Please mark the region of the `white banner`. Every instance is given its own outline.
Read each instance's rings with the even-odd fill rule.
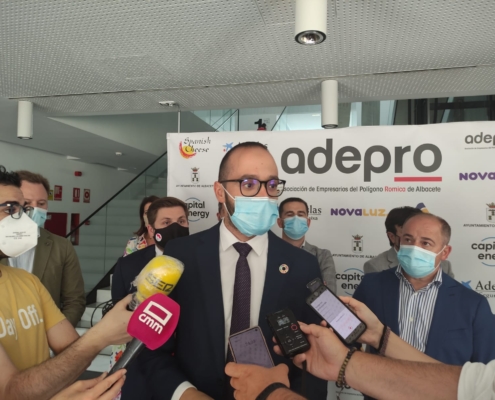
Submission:
[[[217,202],[213,190],[213,183],[217,180],[219,164],[224,154],[239,142],[257,141],[266,145],[275,159],[279,169],[279,178],[287,180],[286,189],[280,200],[289,197],[301,197],[309,204],[312,223],[306,237],[309,242],[332,252],[338,275],[338,294],[352,295],[362,277],[364,262],[389,248],[384,223],[388,210],[405,205],[422,208],[447,220],[452,228],[452,252],[449,258],[457,280],[467,287],[486,296],[494,312],[495,304],[495,122],[465,122],[433,125],[358,127],[330,130],[271,132],[264,131],[240,132],[168,134],[168,194],[186,201],[190,212],[190,229],[192,233],[208,228],[217,222]],[[347,398],[355,398],[356,393],[350,390]],[[272,230],[280,235],[280,230],[276,225]]]

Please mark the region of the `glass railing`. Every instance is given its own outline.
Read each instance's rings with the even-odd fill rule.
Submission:
[[[167,157],[166,152],[154,162],[103,206],[94,213],[76,229],[68,235],[73,244],[79,259],[85,284],[85,292],[92,290],[115,264],[119,257],[123,255],[127,242],[140,227],[139,207],[143,198],[152,195],[162,197],[167,195]]]

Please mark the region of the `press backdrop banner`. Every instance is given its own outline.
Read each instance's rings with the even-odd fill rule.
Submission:
[[[358,127],[344,129],[276,132],[262,131],[168,134],[168,194],[186,201],[190,212],[190,231],[194,233],[208,228],[217,223],[217,202],[213,190],[213,183],[217,180],[220,161],[224,155],[240,142],[255,141],[265,144],[277,162],[280,178],[287,181],[285,191],[280,200],[289,197],[301,197],[309,204],[311,225],[306,237],[309,242],[332,252],[336,264],[339,295],[352,295],[362,278],[364,262],[389,248],[384,225],[386,214],[393,208],[406,205],[420,208],[443,217],[452,226],[452,252],[449,258],[456,278],[461,284],[486,296],[495,313],[495,122],[464,122],[433,125]],[[357,392],[345,390],[347,398],[356,399]],[[274,225],[273,231],[281,236],[281,230]]]

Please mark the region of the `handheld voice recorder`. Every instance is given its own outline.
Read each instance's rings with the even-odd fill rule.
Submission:
[[[298,322],[294,315],[290,309],[286,309],[270,314],[266,317],[269,326],[284,356],[291,357],[309,350],[310,346],[305,334],[301,330]]]
[[[252,364],[261,366],[266,368],[270,368],[274,366],[270,353],[260,327],[256,326],[229,336],[229,347],[235,362],[242,364]]]
[[[337,335],[345,344],[349,345],[353,343],[364,333],[367,328],[365,323],[360,320],[339,298],[324,285],[321,285],[315,288],[313,292],[307,299],[307,303],[333,330]],[[312,282],[308,286],[309,289]]]

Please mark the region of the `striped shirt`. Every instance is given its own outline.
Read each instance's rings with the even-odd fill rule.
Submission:
[[[433,281],[423,288],[415,292],[413,287],[403,274],[400,265],[396,269],[396,274],[400,281],[399,316],[399,327],[400,337],[405,341],[420,351],[425,352],[429,332],[439,288],[442,283],[442,268],[439,269]]]

